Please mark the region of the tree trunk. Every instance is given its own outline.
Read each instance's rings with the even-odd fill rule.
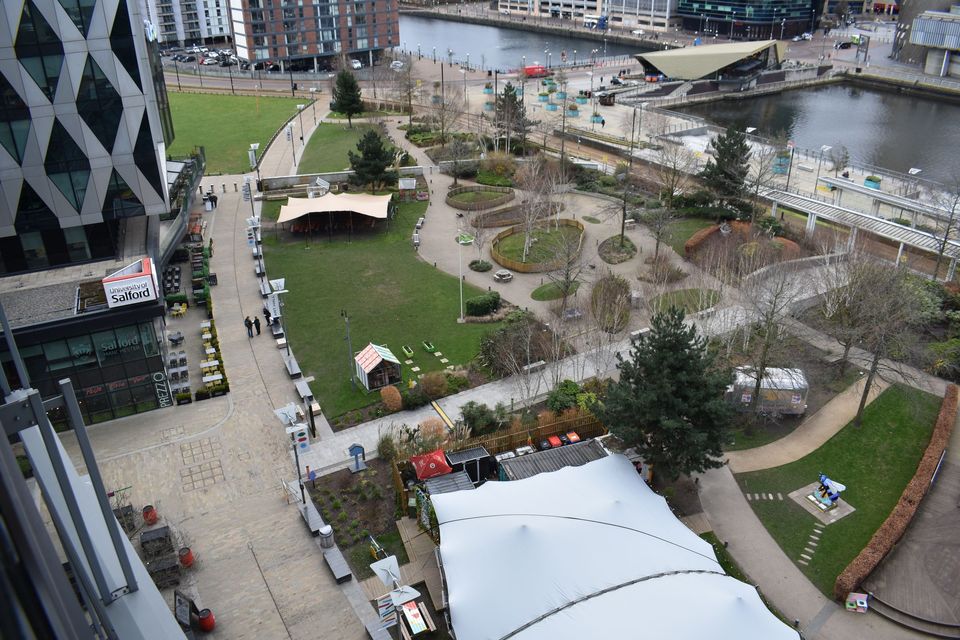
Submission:
[[[661,239],[660,234],[655,234],[655,252],[653,260],[653,263],[655,266],[658,260],[659,252],[661,244]]]
[[[759,407],[760,395],[763,375],[765,371],[770,345],[769,327],[764,337],[764,342],[761,351],[757,367],[755,372],[757,376],[751,406],[753,413],[756,413]]]
[[[840,361],[840,369],[837,376],[838,379],[842,378],[845,373],[848,362],[848,358],[850,350],[851,350],[853,341],[851,340],[844,342],[840,342],[844,346],[842,357]]]
[[[875,352],[871,364],[860,400],[856,416],[853,421],[854,426],[858,429],[861,425],[863,412],[879,366],[880,354]]]

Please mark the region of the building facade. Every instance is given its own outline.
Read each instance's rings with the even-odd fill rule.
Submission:
[[[182,46],[196,44],[210,44],[229,41],[231,37],[230,24],[230,13],[228,0],[140,0],[141,11],[156,28],[158,42],[166,46]]]
[[[926,58],[926,49],[922,44],[913,43],[911,33],[915,20],[922,14],[929,11],[946,12],[950,10],[951,5],[956,3],[956,0],[908,0],[901,5],[891,55],[893,59],[903,63],[914,64],[918,65],[923,64]]]
[[[103,278],[135,263],[153,272],[164,232],[159,218],[171,212],[171,184],[182,194],[181,177],[165,159],[173,129],[154,28],[144,20],[135,0],[5,0],[0,7],[6,18],[0,25],[0,299],[26,361],[32,384],[46,397],[55,393],[58,379],[72,378],[85,420],[95,422],[171,404],[161,355],[164,307],[154,277],[150,295],[119,305],[107,302]],[[0,347],[2,372],[15,388],[21,383],[5,346]]]
[[[925,48],[925,55],[923,63],[924,73],[944,77],[960,78],[960,5],[953,5],[949,11],[926,11],[913,20],[910,32],[910,44]]]
[[[729,37],[748,40],[771,39],[781,39],[807,32],[813,32],[819,22],[821,3],[816,0],[738,0],[722,4],[713,3],[702,0],[679,0],[677,12],[682,19],[683,29],[697,33],[704,37]]]
[[[612,25],[633,29],[650,29],[654,31],[664,31],[678,24],[677,9],[677,0],[608,0],[605,4],[606,12]]]
[[[231,21],[236,52],[239,58],[250,62],[271,61],[279,63],[284,69],[305,70],[317,70],[330,68],[337,57],[357,58],[366,66],[383,50],[399,44],[399,33],[397,0],[363,0],[355,2],[343,0],[327,2],[308,1],[288,4],[275,3],[268,0],[237,0],[231,4]]]

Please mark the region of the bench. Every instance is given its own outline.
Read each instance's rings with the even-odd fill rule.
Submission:
[[[799,164],[798,163],[797,168],[798,170],[808,172],[814,172],[814,168],[810,167],[809,165]]]
[[[636,224],[636,220],[632,219],[626,219],[624,223],[625,228],[634,228]]]
[[[301,514],[311,535],[315,537],[319,535],[320,530],[325,524],[322,518],[316,508],[312,500],[308,499],[305,505],[301,505]]]
[[[288,374],[292,379],[300,377],[302,374],[301,370],[295,356],[291,355],[285,359],[285,364]]]
[[[287,342],[285,338],[282,337],[276,340],[277,347],[278,349],[282,349],[286,348],[287,344]]]
[[[284,337],[284,331],[282,325],[278,322],[271,322],[270,326],[272,334],[274,338],[280,338]]]
[[[271,290],[268,282],[262,281],[259,286],[262,298],[267,298],[271,294]]]
[[[547,363],[543,360],[539,360],[539,361],[526,365],[521,368],[524,373],[531,373],[545,368]]]
[[[265,273],[263,266],[259,260],[255,266],[255,276],[258,277],[263,276]]]
[[[252,249],[252,255],[254,259],[258,259],[262,257],[262,251],[260,247],[255,245]]]
[[[313,398],[313,394],[309,386],[309,383],[305,380],[301,379],[296,381],[295,385],[298,393],[303,401],[306,401]]]
[[[331,571],[335,579],[336,583],[340,584],[352,579],[352,574],[339,548],[335,547],[331,549],[325,549],[323,552],[324,559]]]

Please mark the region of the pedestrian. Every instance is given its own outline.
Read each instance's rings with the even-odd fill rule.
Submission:
[[[219,197],[214,194],[210,194],[209,198],[212,204],[212,208],[215,209],[217,208],[218,198]]]
[[[253,320],[253,325],[256,331],[256,335],[260,335],[261,333],[261,325],[259,317],[255,317]]]
[[[253,337],[253,323],[249,316],[247,316],[244,321],[244,324],[246,328],[248,333],[248,337]]]
[[[272,324],[272,319],[271,314],[269,310],[265,305],[263,309],[265,319],[268,326]]]
[[[601,118],[601,125],[603,129],[605,126],[605,119]]]

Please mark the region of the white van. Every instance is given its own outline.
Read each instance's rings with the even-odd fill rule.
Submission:
[[[362,64],[359,60],[355,59],[351,59],[350,62],[351,66],[354,70],[358,70],[362,68]]]

